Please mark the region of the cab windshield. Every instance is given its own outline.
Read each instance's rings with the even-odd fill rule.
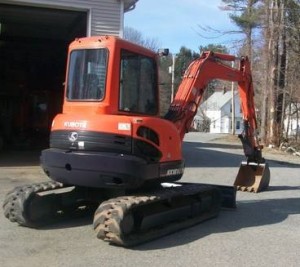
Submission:
[[[67,100],[92,101],[100,101],[103,99],[105,92],[105,87],[107,68],[108,53],[107,49],[84,49],[80,50],[76,50],[72,51],[70,56],[68,76],[67,83]]]

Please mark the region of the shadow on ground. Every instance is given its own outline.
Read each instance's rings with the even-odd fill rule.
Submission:
[[[239,147],[241,154],[231,153],[227,152],[218,150],[219,149],[233,149],[231,148],[237,149],[235,145],[214,144],[194,142],[185,142],[183,145],[183,155],[185,162],[186,167],[195,168],[209,168],[234,167],[238,167],[242,161],[245,161],[245,157],[242,153],[242,148],[240,145]],[[284,161],[272,160],[267,160],[271,168],[272,167],[278,167],[299,168],[300,164],[292,163]],[[219,160],[223,158],[225,160]]]
[[[222,210],[218,217],[201,223],[194,226],[143,244],[129,249],[143,251],[160,249],[184,245],[209,235],[219,233],[234,232],[241,229],[262,226],[275,224],[283,222],[289,215],[300,214],[300,198],[288,198],[286,199],[273,199],[252,201],[239,201],[237,209],[232,209]],[[39,228],[39,230],[52,230],[63,229],[87,225],[92,225],[92,212],[83,218],[69,218],[55,224]],[[276,186],[270,188],[271,191],[282,190],[299,190],[299,187],[274,187]],[[100,239],[99,242],[103,242]]]
[[[237,210],[228,210],[222,211],[218,217],[195,226],[154,241],[132,248],[135,250],[146,250],[161,249],[171,247],[180,246],[194,241],[209,235],[219,233],[234,232],[241,229],[267,225],[276,224],[285,220],[289,215],[296,214],[300,214],[300,198],[290,198],[286,199],[279,199],[252,201],[239,201]]]

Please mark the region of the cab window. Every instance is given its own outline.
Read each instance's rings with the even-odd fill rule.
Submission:
[[[129,51],[123,50],[121,52],[121,60],[120,83],[119,106],[119,110],[134,113],[139,113],[152,115],[157,114],[158,110],[157,84],[157,80],[156,63],[154,59],[138,54]]]
[[[103,99],[105,91],[105,87],[107,67],[107,63],[108,55],[107,49],[83,49],[72,51],[70,56],[68,77],[67,84],[67,100],[74,100],[85,101],[89,100],[94,101],[98,101]]]

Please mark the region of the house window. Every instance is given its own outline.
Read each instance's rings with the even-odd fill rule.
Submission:
[[[239,130],[240,128],[240,121],[236,121],[236,129]]]

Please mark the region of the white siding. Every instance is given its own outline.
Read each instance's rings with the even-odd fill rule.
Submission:
[[[122,1],[118,0],[4,0],[0,0],[0,3],[29,5],[34,6],[52,8],[71,10],[88,11],[88,23],[87,35],[101,35],[108,34],[112,35],[121,36],[123,31],[123,6]]]
[[[229,133],[230,127],[230,123],[231,121],[228,116],[224,116],[224,118],[222,115],[221,122],[221,129],[220,129],[221,131],[219,132],[224,133]]]
[[[221,133],[221,111],[217,110],[209,110],[206,112],[206,116],[211,120],[210,128],[210,132],[213,133]]]
[[[201,105],[201,109],[207,117],[211,120],[210,129],[210,133],[231,133],[232,129],[231,128],[232,105],[231,100],[231,92],[228,92],[225,94],[221,92],[216,92],[206,101]],[[235,130],[236,134],[240,134],[242,131],[242,114],[240,108],[240,99],[237,94],[235,97],[235,119],[236,123]],[[198,116],[200,114],[198,121],[202,119],[201,112],[198,112]],[[238,123],[240,127],[237,128]]]

